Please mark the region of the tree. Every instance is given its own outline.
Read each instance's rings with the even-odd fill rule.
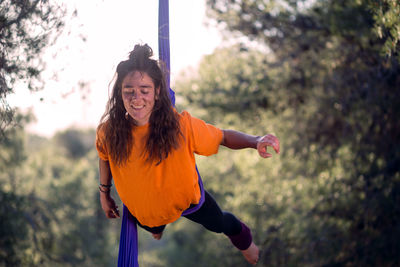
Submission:
[[[373,15],[374,22],[374,27],[373,29],[376,35],[384,41],[384,44],[382,50],[383,54],[390,57],[393,56],[397,56],[398,61],[400,61],[399,47],[400,33],[400,4],[396,1],[391,0],[375,1],[369,0],[371,1],[366,2],[368,7]]]
[[[324,1],[286,0],[282,1],[248,0],[242,1],[208,0],[208,15],[218,21],[227,31],[237,33],[259,41],[270,48],[276,53],[282,48],[284,44],[293,46],[291,52],[297,51],[308,44],[307,39],[314,35],[314,41],[318,41],[318,37],[340,35],[347,38],[360,37],[362,33],[367,33],[368,39],[376,44],[381,52],[386,55],[399,56],[400,45],[399,41],[400,35],[400,7],[397,1],[389,0],[331,1]],[[312,48],[316,48],[322,43],[316,42]]]
[[[14,120],[14,116],[15,110],[7,104],[6,96],[15,91],[15,86],[19,83],[26,83],[28,88],[33,91],[38,90],[42,87],[40,75],[45,67],[45,64],[40,57],[45,49],[54,43],[58,36],[62,31],[64,27],[64,17],[67,13],[65,6],[46,0],[1,0],[0,3],[0,108],[1,121],[0,128],[0,138],[4,138],[4,133],[5,127],[9,126]]]
[[[6,130],[5,134],[14,137],[5,139],[0,154],[0,168],[2,171],[0,175],[0,190],[0,247],[2,251],[0,258],[0,264],[7,266],[19,266],[26,260],[27,256],[24,252],[29,246],[29,242],[26,241],[26,237],[29,230],[28,224],[24,215],[24,210],[27,208],[28,202],[26,198],[20,196],[13,191],[17,185],[16,177],[15,177],[18,167],[19,169],[26,158],[24,151],[24,143],[20,133],[20,129],[12,128]],[[24,118],[18,115],[18,124],[23,124]]]
[[[77,129],[68,129],[64,131],[57,133],[55,137],[56,143],[66,151],[66,157],[73,159],[78,159],[87,154],[91,150],[93,149],[93,145],[95,136],[95,133],[92,129],[85,131]]]
[[[117,221],[113,222],[106,219],[100,206],[98,187],[97,155],[93,144],[88,150],[87,143],[94,144],[94,130],[89,131],[67,130],[50,139],[27,135],[23,129],[24,122],[22,117],[18,116],[18,123],[21,127],[9,128],[5,131],[7,135],[0,151],[0,215],[0,266],[7,266],[113,266],[116,260],[116,241],[119,235],[119,226]],[[70,143],[83,145],[83,149],[76,146],[69,150]]]
[[[203,58],[196,71],[183,74],[177,82],[175,88],[178,96],[177,107],[188,110],[194,115],[221,128],[237,130],[253,134],[274,133],[283,139],[282,147],[286,144],[283,130],[287,127],[276,105],[279,89],[274,87],[279,73],[269,68],[269,63],[272,59],[261,50],[246,48],[240,45],[216,49],[214,53]],[[302,202],[309,199],[312,195],[299,198],[295,193],[299,181],[282,177],[281,156],[266,160],[260,159],[254,150],[233,151],[221,148],[218,155],[208,158],[198,157],[197,162],[206,188],[217,200],[222,209],[232,212],[252,228],[255,243],[262,245],[265,241],[265,235],[272,236],[276,230],[282,228],[282,221],[294,220],[291,210],[295,208],[299,210],[306,209]],[[240,252],[234,248],[226,237],[212,233],[208,233],[198,226],[186,222],[184,227],[173,233],[168,247],[161,257],[167,260],[168,265],[185,266],[194,261],[200,266],[242,266],[246,264]],[[185,257],[167,256],[184,251]],[[277,242],[284,242],[283,238],[276,238]],[[303,186],[306,187],[307,182],[302,181]],[[286,229],[294,229],[289,224]]]
[[[248,50],[238,45],[230,48],[222,48],[218,49],[211,55],[205,56],[199,65],[197,74],[187,73],[188,77],[182,75],[177,82],[177,87],[179,91],[179,95],[183,101],[182,103],[185,107],[190,109],[192,105],[198,109],[201,108],[204,112],[204,119],[211,122],[215,122],[215,119],[223,120],[223,116],[218,116],[218,113],[240,114],[244,119],[252,117],[259,111],[267,109],[274,109],[274,105],[270,105],[274,99],[275,88],[271,86],[273,83],[270,79],[274,79],[274,75],[267,67],[268,58],[258,51],[254,50]]]
[[[233,1],[208,1],[210,15],[218,20],[230,34],[234,32],[237,37],[243,35],[258,42],[260,46],[271,51],[265,55],[268,72],[274,72],[275,78],[267,76],[272,85],[261,87],[269,92],[260,93],[276,101],[269,101],[281,115],[286,141],[285,169],[293,178],[308,177],[314,182],[318,201],[312,205],[302,220],[294,223],[301,226],[303,236],[288,238],[285,227],[280,228],[278,235],[280,240],[286,240],[292,254],[285,255],[282,261],[321,265],[371,265],[390,266],[397,263],[399,246],[396,241],[400,235],[397,226],[400,219],[397,206],[400,196],[399,178],[400,154],[399,148],[400,130],[396,119],[400,116],[399,101],[400,76],[399,61],[399,4],[393,1]],[[218,99],[232,99],[228,89],[225,96],[218,96],[221,86],[226,80],[220,81],[216,76],[212,87],[216,88]],[[279,255],[279,247],[272,246],[270,252]],[[206,97],[214,92],[209,91],[197,97]],[[298,161],[288,160],[289,155]],[[226,109],[225,115],[233,112]],[[239,103],[231,102],[235,107]]]

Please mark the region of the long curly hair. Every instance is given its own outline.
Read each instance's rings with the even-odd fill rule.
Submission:
[[[125,164],[129,157],[133,146],[133,141],[132,130],[136,127],[136,123],[130,116],[126,117],[126,112],[122,98],[122,83],[124,79],[129,73],[137,71],[142,73],[146,73],[152,80],[154,84],[154,89],[159,88],[159,95],[155,102],[149,121],[149,133],[146,144],[146,149],[143,153],[147,155],[147,161],[156,161],[158,164],[167,157],[172,150],[179,148],[179,137],[181,134],[178,115],[174,110],[169,96],[161,63],[156,60],[152,59],[153,53],[152,49],[146,44],[144,45],[136,45],[129,55],[129,59],[119,63],[116,70],[116,77],[111,95],[108,101],[105,112],[101,119],[98,129],[104,131],[106,146],[111,158],[117,165],[121,165]]]

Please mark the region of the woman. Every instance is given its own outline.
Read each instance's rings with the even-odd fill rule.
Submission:
[[[262,137],[254,136],[231,130],[222,130],[193,117],[187,112],[178,113],[172,106],[165,83],[163,73],[159,64],[156,60],[151,59],[152,51],[148,45],[136,45],[128,60],[121,62],[117,67],[116,80],[107,107],[97,131],[96,146],[99,154],[100,184],[100,201],[107,218],[119,218],[119,210],[110,195],[111,182],[113,178],[118,193],[123,203],[137,220],[139,225],[153,234],[154,239],[160,239],[166,224],[176,221],[185,210],[199,203],[201,195],[194,153],[207,156],[217,153],[220,145],[233,149],[256,148],[262,157],[267,158],[273,156],[267,152],[267,146],[271,146],[279,154],[279,141],[274,135],[266,135]],[[198,210],[183,217],[200,224],[211,231],[227,235],[233,245],[241,251],[248,262],[256,265],[259,255],[259,250],[252,240],[250,229],[230,213],[222,211],[209,193],[205,191],[204,202]]]

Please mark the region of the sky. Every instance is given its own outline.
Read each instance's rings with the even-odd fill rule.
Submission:
[[[46,63],[46,69],[43,73],[44,89],[37,92],[29,92],[22,83],[17,87],[16,92],[8,98],[11,105],[16,106],[23,111],[31,111],[37,119],[26,128],[30,132],[48,137],[59,131],[71,127],[80,127],[87,128],[96,127],[105,108],[110,88],[110,83],[115,73],[115,68],[120,61],[125,60],[135,44],[140,43],[146,43],[150,45],[158,59],[158,0],[93,0],[87,1],[75,0],[63,1],[67,3],[70,13],[66,18],[67,25],[64,31],[55,44],[44,53],[43,58]],[[189,67],[195,67],[204,55],[212,53],[214,49],[221,44],[222,38],[215,26],[205,26],[206,19],[205,10],[205,0],[188,1],[184,0],[169,0],[170,28],[171,70],[172,87],[180,72]],[[77,17],[71,18],[71,14],[75,7],[77,11]]]

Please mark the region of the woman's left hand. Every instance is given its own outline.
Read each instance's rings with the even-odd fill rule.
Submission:
[[[278,138],[271,134],[267,134],[259,139],[257,143],[257,150],[261,157],[266,158],[272,157],[272,154],[268,153],[267,151],[267,147],[269,146],[273,147],[273,148],[278,155],[280,152],[280,143]]]

